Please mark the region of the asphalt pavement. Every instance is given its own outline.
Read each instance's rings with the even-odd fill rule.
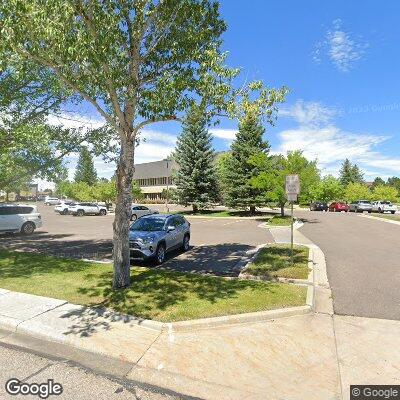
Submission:
[[[365,218],[359,214],[347,213],[333,213],[302,211],[297,211],[296,216],[304,219],[305,225],[299,230],[321,248],[326,257],[328,277],[332,291],[335,314],[387,319],[400,320],[400,226],[373,219]]]
[[[234,270],[235,265],[247,256],[247,252],[253,250],[259,245],[274,240],[267,229],[258,227],[263,220],[238,218],[195,218],[187,217],[191,224],[191,249],[183,255],[179,250],[169,254],[164,267],[179,271],[208,273],[229,276],[237,274]],[[108,260],[112,259],[113,238],[112,224],[114,219],[114,215],[77,217],[70,215],[60,215],[54,212],[54,206],[45,206],[39,202],[38,209],[42,216],[43,226],[31,235],[0,235],[0,248],[4,248],[25,251],[33,251],[61,257],[83,259]]]
[[[5,387],[8,380],[15,378],[24,383],[35,383],[40,384],[45,383],[50,379],[61,385],[63,390],[61,395],[52,395],[48,398],[64,400],[129,400],[174,400],[188,398],[177,394],[168,393],[164,390],[135,383],[129,380],[112,378],[81,367],[64,359],[53,358],[29,352],[13,346],[7,346],[0,344],[0,398],[6,400],[39,399],[38,395],[11,395],[7,393]]]

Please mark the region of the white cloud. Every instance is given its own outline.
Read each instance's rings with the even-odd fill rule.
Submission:
[[[354,66],[355,62],[361,59],[364,55],[366,50],[370,45],[360,37],[356,37],[351,33],[343,29],[343,25],[341,19],[333,20],[333,25],[331,29],[328,30],[324,41],[317,43],[313,56],[314,61],[318,62],[318,63],[322,61],[324,56],[327,56],[339,71],[344,72],[350,71]]]
[[[279,112],[279,116],[285,116],[293,118],[301,126],[319,126],[328,124],[337,113],[337,109],[326,107],[317,102],[305,102],[302,100],[298,100],[293,106],[280,109]]]
[[[104,125],[105,121],[102,119],[89,118],[78,114],[61,113],[58,115],[48,115],[47,120],[48,124],[56,126],[61,126],[68,129],[73,129],[71,128],[77,129],[82,128],[85,130],[98,128]]]
[[[308,103],[300,101],[293,106],[286,109],[281,115],[293,118],[300,125],[296,128],[283,131],[277,134],[280,141],[279,146],[274,149],[274,153],[286,153],[287,151],[302,150],[304,155],[311,160],[317,159],[319,166],[324,174],[338,175],[340,165],[346,157],[361,166],[367,179],[371,177],[397,174],[400,169],[400,158],[389,157],[376,150],[379,145],[391,138],[385,135],[374,135],[362,133],[347,132],[336,126],[333,122],[334,111],[318,103]]]
[[[212,128],[214,129],[209,129],[209,131],[214,137],[222,139],[231,142],[229,141],[233,141],[235,138],[237,133],[237,129],[230,129]]]
[[[141,138],[145,140],[140,143],[149,142],[155,142],[162,143],[175,146],[176,140],[177,140],[177,136],[175,135],[171,135],[171,134],[156,130],[146,129],[141,132],[140,137]]]

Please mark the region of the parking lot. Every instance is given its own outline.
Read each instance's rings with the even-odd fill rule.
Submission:
[[[306,222],[300,230],[304,234],[322,249],[326,257],[328,277],[332,291],[335,314],[350,315],[374,318],[383,318],[400,320],[400,293],[399,289],[400,277],[400,226],[388,223],[381,220],[365,218],[365,215],[350,213],[334,213],[302,211],[298,210],[295,215]]]
[[[163,267],[183,271],[194,271],[224,275],[235,275],[235,265],[245,256],[247,251],[254,249],[256,246],[274,240],[267,229],[258,227],[262,221],[253,219],[219,218],[187,218],[191,224],[191,249],[185,253],[175,252],[170,254]],[[60,215],[54,212],[54,206],[45,206],[39,202],[38,211],[42,214],[43,226],[30,236],[16,235],[0,235],[0,248],[16,249],[28,251],[36,251],[65,257],[103,260],[112,259],[112,229],[113,215],[76,217],[69,215]]]

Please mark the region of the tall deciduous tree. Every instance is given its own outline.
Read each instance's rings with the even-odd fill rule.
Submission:
[[[277,203],[281,210],[281,215],[284,216],[284,208],[287,201],[285,190],[285,180],[287,175],[292,174],[298,174],[300,179],[300,186],[301,190],[298,199],[299,202],[307,202],[311,200],[312,196],[312,189],[318,182],[320,178],[318,169],[315,161],[310,161],[305,158],[301,151],[288,152],[286,157],[282,155],[269,157],[262,153],[255,155],[250,158],[250,163],[258,167],[259,173],[250,180],[251,185],[262,191],[266,201]]]
[[[217,201],[218,197],[217,177],[215,167],[215,155],[212,145],[212,140],[211,135],[208,131],[208,123],[206,115],[201,106],[193,105],[188,112],[186,117],[183,122],[183,129],[181,134],[178,138],[177,144],[174,154],[174,158],[179,166],[174,178],[176,186],[174,197],[178,204],[186,205],[192,205],[194,213],[200,208],[204,208]]]
[[[207,111],[210,115],[225,111],[231,116],[237,113],[233,99],[254,90],[258,90],[258,105],[269,114],[274,108],[274,103],[283,97],[285,91],[265,89],[260,82],[232,91],[232,81],[239,71],[224,66],[225,55],[220,52],[221,38],[226,26],[219,16],[218,2],[210,0],[124,0],[114,1],[92,0],[55,0],[51,1],[33,0],[8,0],[0,3],[1,27],[0,51],[6,53],[18,74],[27,61],[46,70],[71,97],[91,103],[113,131],[119,147],[116,176],[117,190],[115,217],[113,226],[114,236],[114,288],[124,288],[130,285],[130,257],[128,236],[134,167],[134,157],[135,145],[141,130],[153,122],[176,120],[178,113],[186,109],[193,100],[199,96],[206,99]]]
[[[372,194],[370,190],[367,186],[360,183],[349,183],[345,189],[344,196],[346,201],[352,202],[358,200],[369,200],[372,196]]]
[[[347,159],[345,159],[345,160],[342,164],[339,174],[340,174],[340,180],[342,184],[342,185],[346,186],[350,183],[363,183],[363,174],[359,167],[355,164],[353,164]]]
[[[90,152],[86,146],[82,146],[80,150],[79,156],[77,164],[74,178],[75,182],[84,182],[91,186],[97,182],[97,174],[96,170],[94,166],[93,158]]]
[[[266,156],[269,151],[269,143],[263,140],[263,135],[265,130],[262,124],[261,116],[256,112],[250,108],[239,121],[239,128],[236,137],[231,146],[230,156],[226,160],[225,180],[224,185],[226,191],[225,195],[227,205],[236,208],[243,208],[248,207],[253,214],[257,206],[265,205],[265,199],[260,189],[250,183],[251,179],[259,174],[258,166],[251,163],[250,159],[253,155],[261,153]]]
[[[341,183],[340,180],[330,175],[324,177],[321,181],[311,187],[310,192],[312,199],[321,201],[328,202],[335,200],[339,201],[344,199],[344,187]]]
[[[379,185],[374,188],[372,198],[375,200],[383,200],[390,201],[394,202],[399,200],[398,199],[399,194],[396,188],[389,186],[383,185]]]

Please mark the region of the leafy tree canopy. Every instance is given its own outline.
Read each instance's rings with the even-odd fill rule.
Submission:
[[[383,200],[395,202],[399,200],[398,199],[399,194],[396,188],[389,186],[384,185],[380,185],[375,187],[373,191],[372,198],[375,200]]]
[[[317,200],[326,202],[343,200],[345,187],[341,184],[340,180],[330,175],[323,178],[315,185],[310,188],[310,194],[313,200]]]
[[[345,198],[348,202],[352,202],[358,200],[370,200],[372,196],[372,194],[369,188],[365,185],[358,183],[349,183],[347,187],[345,189],[344,196]]]

